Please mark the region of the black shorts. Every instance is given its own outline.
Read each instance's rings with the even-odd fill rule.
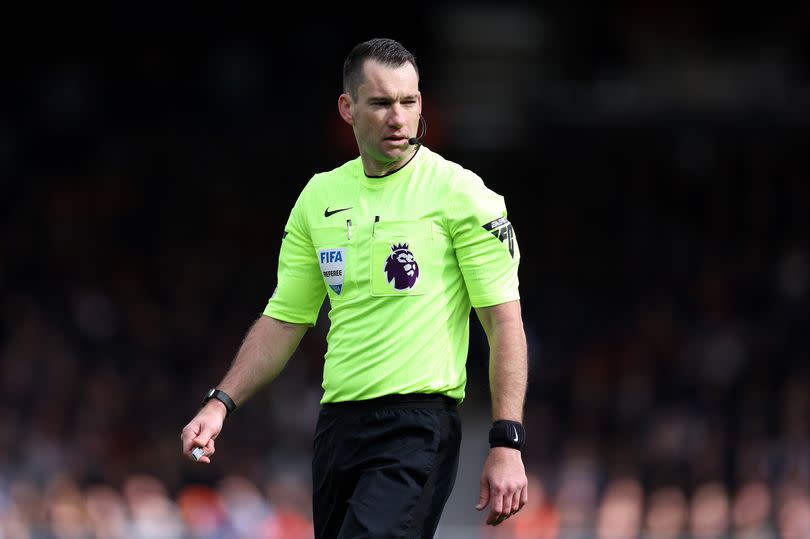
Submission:
[[[312,469],[313,485],[313,516],[316,539],[401,538],[432,538],[456,478],[461,438],[461,424],[453,399],[437,395],[394,395],[378,399],[345,403],[325,404],[320,412],[315,437]]]

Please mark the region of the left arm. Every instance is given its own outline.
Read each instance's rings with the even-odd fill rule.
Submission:
[[[522,422],[524,402],[526,391],[528,372],[527,345],[521,315],[520,301],[513,301],[507,303],[475,309],[488,339],[490,350],[489,375],[492,403],[493,421],[503,419]]]
[[[522,422],[528,374],[528,353],[519,300],[497,305],[475,309],[488,339],[490,350],[489,374],[492,403],[493,421],[503,419]],[[491,507],[486,524],[497,525],[521,509],[527,501],[527,480],[520,450],[504,447],[495,447],[490,449],[481,477],[481,491],[477,509],[482,511],[489,503]]]

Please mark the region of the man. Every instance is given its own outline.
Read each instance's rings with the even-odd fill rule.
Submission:
[[[425,127],[416,58],[395,40],[375,39],[356,45],[344,62],[344,92],[338,99],[339,114],[353,129],[360,155],[335,170],[315,175],[302,191],[287,221],[280,253],[277,286],[262,316],[253,324],[224,379],[205,397],[203,407],[182,432],[182,452],[189,457],[197,447],[205,450],[200,462],[209,462],[225,417],[263,385],[277,376],[316,317],[326,294],[330,302],[330,327],[324,367],[322,407],[316,430],[313,460],[313,514],[316,538],[399,537],[432,537],[455,480],[462,432],[455,405],[464,399],[471,305],[475,307],[490,344],[490,377],[493,417],[489,453],[483,467],[478,511],[490,506],[487,523],[495,526],[521,509],[527,500],[527,480],[520,452],[526,435],[521,424],[527,379],[527,353],[518,292],[518,248],[502,197],[487,188],[479,177],[422,146]]]

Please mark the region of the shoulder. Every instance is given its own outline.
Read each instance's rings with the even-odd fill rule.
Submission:
[[[296,205],[299,211],[307,211],[312,205],[319,206],[325,201],[330,201],[336,197],[343,198],[343,194],[350,191],[348,187],[354,180],[359,162],[359,158],[347,162],[340,166],[328,171],[319,172],[310,177],[300,192]]]
[[[424,161],[426,166],[431,168],[432,175],[442,178],[452,190],[466,191],[486,188],[484,181],[477,173],[452,160],[446,158],[441,155],[426,148],[427,154]]]
[[[317,173],[313,175],[304,187],[303,192],[315,192],[342,189],[346,182],[350,182],[357,173],[360,159],[359,157],[330,170]]]
[[[301,229],[307,229],[330,205],[339,204],[345,199],[345,193],[352,191],[346,187],[353,179],[354,170],[357,166],[358,158],[329,171],[319,172],[310,177],[299,193],[290,214],[290,222],[295,223]]]

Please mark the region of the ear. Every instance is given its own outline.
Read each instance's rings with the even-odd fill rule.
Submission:
[[[418,110],[418,111],[421,116],[422,112],[422,97],[421,92],[417,94]]]
[[[348,124],[352,126],[354,125],[353,115],[352,110],[352,102],[351,97],[348,93],[344,93],[339,96],[338,103],[338,107],[339,113],[342,119]]]

